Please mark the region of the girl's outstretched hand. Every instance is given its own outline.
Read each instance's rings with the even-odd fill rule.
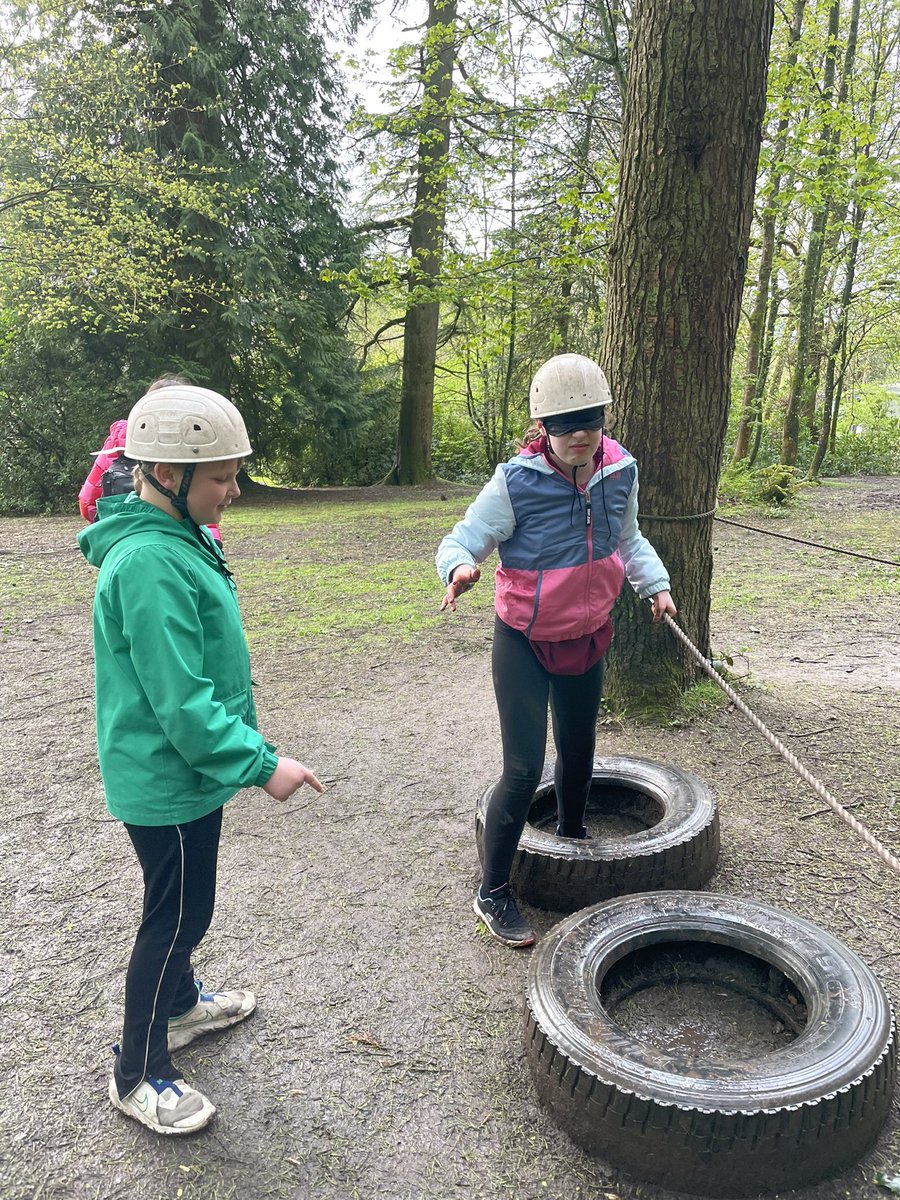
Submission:
[[[676,616],[677,610],[670,593],[667,591],[662,591],[655,594],[651,597],[652,615],[654,622],[660,622],[666,614],[672,617]]]
[[[473,587],[480,577],[480,570],[476,567],[462,564],[453,569],[452,580],[448,584],[440,605],[440,610],[444,611],[448,608],[452,611],[456,610],[455,600],[459,595]]]
[[[299,761],[289,757],[279,757],[275,770],[263,786],[265,791],[276,800],[285,801],[297,790],[307,783],[317,792],[323,793],[325,788],[312,771]]]

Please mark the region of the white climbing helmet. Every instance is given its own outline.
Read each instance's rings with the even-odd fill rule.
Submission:
[[[137,401],[128,416],[125,455],[144,463],[168,462],[173,463],[215,462],[248,457],[252,452],[244,421],[234,404],[224,396],[211,390],[191,385],[173,384],[153,389]]]
[[[553,356],[539,367],[532,380],[530,390],[530,417],[542,419],[551,416],[608,405],[613,399],[604,373],[594,361],[582,355],[570,353]]]

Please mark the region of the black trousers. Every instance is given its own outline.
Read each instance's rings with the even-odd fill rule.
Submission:
[[[559,822],[565,833],[577,834],[582,826],[591,783],[597,719],[602,694],[603,659],[581,675],[551,675],[537,659],[526,636],[496,618],[492,656],[493,681],[500,720],[504,769],[489,803],[485,819],[484,838],[483,890],[493,889],[507,883],[517,847],[544,764],[547,729],[548,699],[557,754],[555,778]]]
[[[180,825],[154,827],[125,824],[142,869],[144,881],[143,917],[137,933],[126,976],[124,1024],[120,1053],[114,1070],[119,1096],[125,1098],[146,1078],[176,1079],[181,1076],[170,1060],[167,1044],[168,1019],[182,1014],[196,1005],[198,990],[191,963],[191,953],[205,935],[212,920],[215,898],[217,860],[222,820],[221,807],[198,820]]]

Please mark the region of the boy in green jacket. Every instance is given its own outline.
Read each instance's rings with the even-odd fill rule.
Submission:
[[[312,771],[294,759],[278,756],[257,730],[248,656],[232,576],[207,529],[240,494],[235,477],[251,449],[242,417],[228,399],[207,389],[178,384],[148,392],[129,413],[125,453],[141,465],[135,470],[140,492],[98,501],[99,520],[77,536],[83,554],[99,571],[93,608],[98,754],[108,810],[124,824],[144,874],[144,907],[126,977],[123,1034],[108,1092],[115,1107],[161,1134],[187,1134],[206,1126],[216,1109],[204,1095],[188,1085],[171,1061],[171,1053],[199,1036],[240,1022],[256,1008],[256,997],[250,991],[203,992],[194,977],[190,956],[212,922],[222,806],[240,789],[257,785],[281,802],[305,784],[324,790]]]

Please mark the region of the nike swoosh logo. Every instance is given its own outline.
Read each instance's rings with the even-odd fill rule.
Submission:
[[[135,1100],[136,1105],[142,1110],[140,1111],[146,1112],[149,1106],[149,1098],[145,1098],[142,1100],[136,1097]]]

